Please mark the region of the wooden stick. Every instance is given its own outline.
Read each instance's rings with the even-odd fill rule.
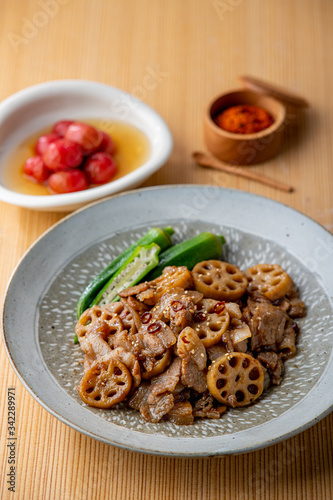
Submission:
[[[201,152],[194,152],[192,156],[196,163],[204,167],[214,168],[228,173],[233,175],[237,175],[245,178],[253,180],[272,187],[286,192],[292,192],[295,190],[292,186],[286,184],[269,178],[256,173],[249,170],[249,167],[243,168],[230,165],[226,164],[214,157],[208,154]]]

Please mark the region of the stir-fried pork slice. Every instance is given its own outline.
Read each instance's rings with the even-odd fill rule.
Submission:
[[[288,315],[277,307],[273,305],[270,301],[261,295],[257,294],[248,298],[247,305],[243,311],[243,317],[245,321],[249,326],[252,334],[251,339],[251,350],[253,351],[263,347],[276,351],[277,349],[277,345],[282,341],[286,322],[288,319]]]
[[[81,348],[87,356],[95,357],[95,359],[99,358],[109,353],[111,349],[107,342],[97,333],[89,335],[81,344]]]
[[[190,400],[191,396],[191,389],[187,387],[186,388],[183,384],[179,383],[173,392],[175,402],[180,402],[188,400]]]
[[[201,371],[199,369],[196,363],[190,358],[182,359],[181,374],[181,383],[186,386],[190,387],[200,393],[205,392],[207,389],[206,375]]]
[[[154,321],[147,324],[143,324],[140,329],[139,333],[143,334],[144,339],[144,343],[149,344],[151,339],[158,338],[160,342],[161,342],[165,349],[172,347],[176,342],[176,338],[173,332],[167,324],[160,320]],[[159,352],[154,354],[161,354]]]
[[[274,301],[273,304],[283,311],[288,313],[291,318],[300,318],[306,316],[306,307],[303,301],[299,298],[297,290],[294,287],[291,291],[286,294],[286,296],[281,299]]]
[[[290,303],[290,307],[288,310],[288,315],[292,318],[300,318],[305,316],[306,314],[306,307],[303,301],[299,298],[297,290],[294,288],[285,296],[286,300]]]
[[[211,362],[215,361],[217,359],[228,352],[229,352],[226,348],[224,344],[217,344],[207,348],[207,353],[209,358]]]
[[[157,335],[144,334],[140,331],[136,336],[136,345],[138,348],[139,353],[138,354],[139,359],[142,360],[145,358],[150,358],[153,360],[154,357],[161,355],[167,350],[164,344]]]
[[[241,319],[242,317],[242,313],[238,304],[234,302],[226,302],[225,304],[225,308],[229,315],[231,320],[234,319]]]
[[[251,336],[251,331],[248,325],[239,319],[233,318],[230,323],[228,329],[234,350],[238,352],[246,352],[247,348],[248,340]]]
[[[141,302],[138,300],[133,296],[128,296],[126,300],[127,304],[136,311],[139,315],[141,318],[141,315],[149,310],[149,307],[147,306],[142,302]]]
[[[124,364],[129,370],[133,378],[133,387],[137,387],[141,381],[141,372],[139,363],[135,356],[130,352],[121,347],[117,347],[116,349],[111,349],[108,343],[103,340],[97,333],[89,336],[82,342],[81,347],[86,355],[84,361],[84,369],[85,373],[91,368],[94,363],[102,358],[104,359],[108,358],[116,358]]]
[[[97,334],[104,340],[106,340],[110,334],[110,326],[108,322],[98,319],[100,320],[95,321],[90,327],[88,327],[84,338],[82,342],[83,344],[85,340],[88,336],[92,335]],[[113,333],[112,331],[111,329],[111,333]]]
[[[140,359],[143,370],[143,374],[150,373],[154,368],[154,362],[156,358],[157,357],[151,356],[141,356],[141,359]],[[142,377],[144,378],[149,381],[149,377]],[[164,354],[160,355],[158,356],[164,356],[162,355]]]
[[[173,392],[174,395],[177,396],[177,401],[186,400],[184,399],[189,399],[190,395],[191,394],[187,394],[187,392],[185,386],[179,382],[176,386]],[[182,395],[178,400],[178,397],[181,393]]]
[[[143,381],[133,394],[129,401],[129,407],[137,411],[141,411],[142,407],[147,404],[147,400],[150,393],[149,388],[149,383]]]
[[[130,296],[133,296],[145,291],[150,287],[149,282],[145,282],[134,286],[126,288],[126,289],[120,292],[119,291],[119,296],[122,297],[126,298]]]
[[[197,417],[215,419],[219,419],[223,413],[227,410],[227,407],[222,405],[220,405],[215,408],[216,407],[212,407],[209,411],[205,412],[196,412],[194,416]]]
[[[257,358],[263,365],[266,369],[271,379],[272,384],[276,385],[280,385],[282,380],[283,366],[283,362],[280,357],[276,352],[272,351],[266,351],[258,354]]]
[[[297,351],[296,346],[296,332],[298,332],[298,328],[297,324],[292,321],[294,320],[288,319],[286,324],[284,333],[283,338],[281,342],[278,346],[278,350],[280,353],[280,355],[283,360],[291,358],[295,356]]]
[[[210,410],[213,406],[214,399],[212,395],[211,395],[209,391],[204,392],[206,393],[200,394],[200,398],[196,400],[193,406],[193,413],[202,412],[205,410]]]
[[[208,392],[203,393],[199,399],[195,403],[193,407],[193,413],[194,417],[219,419],[221,414],[222,414],[226,411],[227,407],[224,405],[219,405],[216,407],[214,407],[214,399],[212,395]]]
[[[137,359],[134,354],[120,347],[119,347],[111,351],[109,355],[111,357],[116,358],[120,361],[127,367],[129,371],[132,376],[132,388],[135,388],[139,386],[141,381],[141,371],[139,363]]]
[[[206,366],[207,361],[207,357],[206,350],[203,343],[200,339],[196,332],[191,327],[187,327],[182,330],[179,336],[178,335],[177,348],[178,356],[182,359],[192,359],[197,366],[199,370],[203,370]]]
[[[149,333],[142,328],[136,335],[130,337],[130,341],[132,342],[132,346],[130,349],[144,365],[144,369],[148,372],[153,369],[157,357],[162,357],[176,341],[175,335],[170,331],[165,332],[162,331],[158,333]],[[171,338],[170,332],[171,332],[172,336]],[[167,325],[164,326],[168,328]]]
[[[144,325],[142,325],[139,332],[135,334],[131,334],[126,331],[121,332],[110,339],[110,344],[112,348],[121,347],[133,353],[141,362],[147,358],[147,365],[144,370],[148,371],[152,370],[156,357],[161,356],[172,346],[176,343],[176,337],[170,328],[163,322],[160,321]]]
[[[171,328],[177,327],[181,330],[191,323],[193,319],[193,315],[196,310],[196,303],[200,301],[203,295],[199,292],[190,290],[185,290],[181,288],[175,288],[170,291],[163,294],[161,298],[155,306],[151,309],[150,313],[154,319],[161,319],[164,321],[169,321]]]
[[[156,423],[160,421],[164,415],[165,415],[173,408],[174,404],[174,396],[169,392],[153,396],[153,400],[151,403],[143,404],[141,408],[140,412],[143,418],[148,422]]]
[[[103,357],[107,356],[111,353],[111,349],[107,342],[106,342],[97,331],[93,333],[88,335],[85,339],[81,344],[81,348],[86,355],[84,359],[84,372],[86,373],[97,360]]]
[[[179,382],[181,374],[181,362],[180,358],[175,358],[172,363],[165,372],[152,379],[150,387],[150,391],[151,395],[148,398],[148,403],[150,403],[154,400],[150,397],[155,396],[167,392],[173,392]]]
[[[173,300],[170,305],[169,314],[169,319],[171,328],[175,328],[181,330],[187,326],[192,322],[194,314],[196,310],[196,306],[192,300],[185,295],[181,295],[178,299]]]
[[[108,343],[112,349],[117,349],[115,348],[121,347],[126,350],[132,352],[134,353],[132,354],[137,354],[136,344],[135,339],[136,341],[136,335],[133,335],[129,334],[127,330],[124,330],[120,332],[108,337]]]
[[[148,403],[148,397],[152,395],[149,389],[149,385],[147,382],[143,382],[133,394],[129,402],[129,406],[134,409],[140,412],[143,418],[148,422],[156,423],[160,421],[162,417],[166,414],[173,408],[174,404],[174,396],[170,393],[165,393],[154,396],[151,404]]]
[[[168,412],[166,416],[166,420],[175,424],[180,425],[192,425],[194,421],[194,417],[192,411],[192,404],[188,401],[181,402],[175,402],[173,408]]]
[[[272,381],[270,376],[266,368],[262,362],[262,366],[264,371],[264,377],[263,392],[267,390],[272,384]]]

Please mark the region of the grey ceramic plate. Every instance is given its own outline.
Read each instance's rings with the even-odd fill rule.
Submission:
[[[110,444],[142,452],[180,456],[202,456],[231,454],[257,449],[282,440],[308,428],[332,410],[333,344],[332,307],[333,283],[333,236],[319,225],[298,212],[268,199],[237,191],[201,186],[170,186],[135,191],[110,198],[83,209],[64,219],[44,234],[27,252],[16,269],[8,286],[3,309],[4,340],[11,363],[24,385],[37,401],[52,414],[78,431]],[[121,407],[106,411],[90,408],[82,403],[75,388],[82,375],[81,352],[73,343],[76,303],[87,282],[118,253],[144,233],[147,229],[156,225],[172,225],[176,231],[175,238],[177,242],[205,230],[224,234],[228,243],[225,249],[224,258],[244,269],[255,263],[279,262],[291,275],[308,307],[308,315],[300,321],[301,332],[297,356],[287,362],[283,384],[270,390],[251,407],[230,410],[219,420],[201,420],[190,426],[178,426],[170,423],[146,424],[137,412]]]

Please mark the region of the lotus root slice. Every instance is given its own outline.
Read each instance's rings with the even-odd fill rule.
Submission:
[[[208,389],[215,399],[228,406],[237,407],[243,407],[249,405],[254,401],[262,394],[264,386],[264,370],[260,362],[251,356],[247,354],[239,352],[232,352],[224,355],[214,361],[210,367],[207,376],[207,381]]]
[[[277,264],[258,264],[244,271],[249,283],[248,289],[253,292],[258,291],[272,301],[283,298],[293,287],[293,281],[286,271],[282,267]]]
[[[224,300],[231,301],[239,299],[245,292],[248,284],[248,280],[242,271],[236,266],[225,262],[213,260],[199,262],[193,269],[192,273],[194,281],[195,289],[204,294],[204,296],[217,300]]]
[[[130,391],[132,383],[132,378],[127,368],[122,362],[115,358],[109,358],[97,361],[87,372],[82,379],[78,388],[81,399],[87,404],[99,408],[110,408],[124,399]]]

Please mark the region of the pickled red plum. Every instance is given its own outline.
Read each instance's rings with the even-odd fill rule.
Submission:
[[[62,170],[68,168],[72,168],[76,167],[80,165],[83,159],[82,152],[80,146],[76,143],[63,138],[59,138],[48,145],[43,155],[43,159],[45,164],[49,169],[54,170]]]
[[[36,155],[27,159],[24,164],[23,169],[24,174],[32,180],[49,188],[52,193],[68,193],[83,190],[97,184],[103,184],[109,182],[117,172],[117,165],[112,155],[116,150],[114,141],[107,133],[93,126],[83,123],[70,120],[61,120],[54,124],[51,132],[40,135],[33,146]]]
[[[103,138],[101,144],[99,148],[99,151],[107,153],[110,155],[112,155],[115,153],[116,149],[115,144],[113,140],[110,135],[109,136],[106,132],[102,131]]]
[[[81,170],[77,169],[72,170],[53,172],[49,178],[49,187],[56,193],[61,194],[84,190],[88,188],[88,182],[85,175]]]
[[[42,156],[33,156],[35,157],[28,158],[24,165],[24,173],[29,176],[34,178],[38,182],[45,182],[50,175],[50,171],[45,165],[41,157]]]
[[[88,179],[91,184],[103,184],[111,180],[117,171],[117,166],[113,158],[109,154],[102,152],[97,152],[89,157],[84,167],[84,171],[86,174]]]
[[[35,147],[35,151],[37,155],[43,155],[47,148],[50,143],[55,141],[55,140],[59,139],[59,135],[55,133],[48,133],[50,134],[45,134],[39,137],[36,143]]]
[[[84,154],[86,155],[91,153],[97,151],[102,142],[103,138],[102,131],[90,125],[83,123],[77,122],[73,122],[68,128],[65,135],[65,139],[72,141],[80,145]]]
[[[52,132],[56,134],[61,137],[64,137],[69,126],[73,123],[75,123],[71,120],[60,120],[62,121],[58,121],[53,127]]]

